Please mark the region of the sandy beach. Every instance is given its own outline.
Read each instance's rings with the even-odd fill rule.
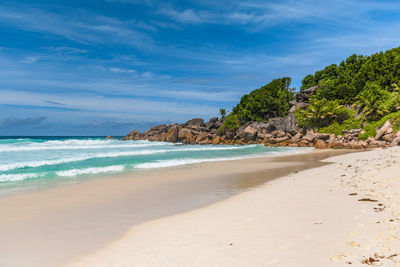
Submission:
[[[214,162],[144,171],[91,179],[72,184],[55,185],[37,190],[0,197],[0,262],[0,266],[57,266],[81,259],[106,247],[112,242],[121,238],[133,227],[142,223],[160,218],[182,213],[204,207],[257,187],[276,178],[309,168],[325,165],[320,159],[342,154],[347,152],[338,150],[321,150],[297,154],[219,162]]]
[[[253,189],[209,206],[188,212],[159,219],[133,227],[120,239],[109,244],[100,250],[75,262],[71,266],[341,266],[345,265],[358,266],[398,266],[400,262],[400,216],[400,187],[398,181],[400,174],[400,148],[389,148],[338,156],[327,160],[333,164],[289,174],[282,178],[270,181]]]

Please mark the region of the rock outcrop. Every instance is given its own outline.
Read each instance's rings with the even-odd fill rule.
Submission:
[[[400,145],[400,132],[395,133],[389,120],[378,130],[375,138],[369,138],[364,141],[358,139],[359,134],[362,133],[362,129],[354,129],[343,131],[343,134],[337,136],[333,134],[317,133],[312,130],[308,130],[304,132],[300,129],[290,113],[288,117],[270,119],[267,123],[259,122],[250,122],[243,125],[234,132],[229,130],[222,136],[216,135],[216,130],[222,125],[222,121],[217,118],[212,118],[206,123],[201,119],[196,119],[190,120],[183,124],[161,125],[153,127],[148,131],[141,133],[135,130],[129,133],[123,140],[142,140],[176,142],[187,144],[237,144],[241,145],[246,144],[263,144],[267,146],[313,147],[321,149],[328,148],[338,148],[357,149],[381,147],[394,146]]]
[[[314,86],[304,90],[300,91],[296,96],[296,99],[289,102],[290,106],[289,113],[293,113],[297,108],[302,108],[302,109],[307,107],[309,103],[309,98],[315,94],[317,89],[318,89],[318,86]]]
[[[267,122],[249,122],[243,125],[235,131],[229,130],[225,130],[224,134],[220,136],[217,133],[217,129],[223,124],[224,120],[216,117],[212,118],[207,122],[200,118],[192,119],[182,124],[176,124],[168,125],[164,124],[156,126],[145,132],[141,133],[137,131],[133,131],[123,138],[123,140],[142,140],[176,142],[187,144],[261,144],[268,146],[313,147],[320,148],[339,148],[358,149],[378,147],[395,146],[400,145],[400,132],[395,133],[389,120],[378,130],[375,138],[369,138],[364,141],[359,140],[358,136],[363,133],[361,129],[353,129],[345,131],[340,135],[317,133],[312,130],[300,129],[296,119],[293,113],[297,108],[304,108],[308,106],[310,97],[314,95],[318,87],[315,86],[297,93],[296,99],[290,102],[290,109],[286,117],[278,117],[269,119]]]

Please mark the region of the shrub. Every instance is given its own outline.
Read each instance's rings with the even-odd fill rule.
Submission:
[[[294,89],[290,88],[291,78],[287,77],[284,78],[276,79],[268,84],[245,95],[241,99],[239,104],[233,108],[233,112],[232,113],[236,115],[241,124],[250,121],[266,121],[270,118],[275,117],[282,117],[287,115],[289,108],[289,101],[294,99]]]
[[[370,124],[365,125],[363,129],[365,133],[359,135],[359,139],[364,140],[368,138],[369,137],[375,137],[376,133],[376,128],[382,127],[388,119],[393,126],[393,130],[396,132],[400,130],[400,111],[397,112],[393,113],[392,113],[384,117],[377,121],[369,123]]]
[[[230,131],[235,132],[240,126],[239,119],[238,121],[237,115],[233,114],[231,114],[227,116],[223,124],[217,130],[217,135],[221,136],[225,134],[227,130],[232,130]]]
[[[369,137],[375,137],[376,133],[376,128],[378,127],[382,127],[384,123],[383,121],[382,125],[380,122],[382,121],[374,121],[376,122],[372,122],[364,126],[363,130],[364,132],[363,134],[359,134],[358,138],[361,140],[365,140]]]
[[[317,128],[317,129],[329,126],[331,124],[337,122],[339,125],[349,118],[355,116],[355,111],[346,108],[342,105],[340,105],[338,100],[330,101],[324,98],[320,100],[316,98],[312,98],[310,102],[306,109],[298,109],[294,112],[300,127],[305,128]]]
[[[339,122],[334,122],[334,123],[326,127],[320,129],[319,132],[322,133],[333,134],[338,135],[342,135],[344,130],[357,129],[358,129],[362,128],[363,122],[364,121],[362,118],[358,119],[354,118],[350,118],[346,120],[341,124],[337,123]]]
[[[338,65],[334,64],[326,67],[325,69],[318,71],[313,74],[308,75],[303,79],[301,89],[306,89],[311,86],[315,85],[319,85],[318,94],[319,99],[326,98],[329,100],[338,99],[344,100],[344,103],[350,104],[354,103],[356,97],[364,88],[368,82],[372,82],[376,84],[385,91],[390,91],[393,83],[399,84],[400,80],[400,48],[395,48],[384,52],[377,53],[370,56],[352,55]]]

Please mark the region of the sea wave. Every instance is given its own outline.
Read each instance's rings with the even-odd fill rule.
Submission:
[[[1,174],[0,177],[0,182],[5,182],[20,181],[28,179],[36,178],[44,175],[45,174],[37,173],[25,173],[23,174]]]
[[[64,141],[54,140],[52,141],[48,141],[41,143],[17,143],[4,145],[0,145],[0,152],[32,151],[45,150],[65,150],[88,149],[93,149],[116,148],[138,148],[160,146],[172,146],[172,143],[160,142],[151,142],[125,141],[103,140],[70,140]]]
[[[142,163],[134,165],[134,168],[139,169],[146,169],[161,168],[179,166],[193,164],[203,163],[208,162],[225,161],[245,159],[264,157],[272,156],[277,155],[282,155],[290,153],[300,153],[304,152],[308,150],[312,150],[312,148],[308,149],[298,148],[292,148],[284,150],[277,148],[277,151],[272,151],[261,153],[256,153],[248,155],[236,156],[228,157],[208,158],[204,159],[186,158],[182,159],[160,160],[153,162]]]
[[[130,151],[116,152],[89,154],[81,156],[76,157],[66,158],[47,160],[34,161],[20,162],[4,164],[0,164],[0,171],[8,171],[21,168],[30,168],[68,163],[75,162],[83,161],[91,159],[100,158],[110,158],[130,156],[149,155],[165,153],[178,152],[188,152],[205,151],[214,150],[212,151],[221,150],[234,150],[247,148],[238,146],[236,147],[203,147],[189,148],[167,149]]]
[[[208,162],[221,161],[239,160],[240,159],[251,158],[258,157],[254,155],[251,156],[231,157],[219,158],[197,159],[190,158],[182,159],[163,160],[159,160],[154,162],[143,163],[134,165],[134,168],[141,169],[146,169],[161,168],[179,166],[193,164]],[[258,155],[258,156],[262,156],[263,155]]]
[[[64,171],[60,171],[55,173],[57,174],[55,175],[64,177],[68,176],[68,177],[80,175],[89,174],[109,173],[112,172],[120,172],[124,170],[126,168],[122,165],[112,165],[114,166],[100,167],[94,167],[82,169],[75,169]]]

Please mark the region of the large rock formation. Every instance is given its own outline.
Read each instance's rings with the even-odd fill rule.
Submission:
[[[292,114],[286,117],[270,119],[267,123],[259,122],[250,122],[243,125],[235,132],[229,131],[222,136],[216,135],[216,129],[221,126],[222,121],[217,118],[213,118],[205,124],[203,120],[198,119],[190,120],[184,124],[160,125],[153,127],[148,132],[140,133],[137,131],[133,131],[126,136],[123,140],[142,140],[176,142],[188,144],[262,144],[269,146],[312,147],[319,148],[339,148],[358,149],[378,147],[395,146],[400,145],[400,132],[394,133],[390,123],[386,122],[383,127],[377,130],[377,134],[375,138],[369,138],[365,141],[358,140],[358,135],[363,131],[360,129],[353,129],[345,131],[340,135],[317,133],[312,130],[308,130],[303,132],[293,120]]]
[[[289,113],[293,113],[297,108],[305,108],[308,106],[309,102],[309,98],[315,94],[317,89],[318,89],[318,86],[314,86],[304,90],[300,91],[296,96],[296,99],[289,102],[289,103],[291,107],[289,110]]]
[[[339,148],[360,149],[370,147],[378,147],[395,146],[400,145],[400,132],[394,133],[392,126],[388,120],[377,132],[375,138],[370,138],[365,141],[361,141],[357,138],[363,129],[352,129],[344,132],[340,135],[317,133],[312,130],[305,130],[300,128],[293,113],[296,108],[303,108],[307,107],[311,96],[315,94],[318,86],[315,86],[297,93],[296,99],[290,102],[291,107],[287,116],[272,118],[265,122],[249,122],[243,125],[235,131],[230,130],[226,130],[222,136],[217,135],[217,130],[223,123],[223,119],[211,118],[206,124],[203,119],[199,118],[192,119],[180,125],[176,124],[168,125],[164,124],[153,127],[148,131],[141,133],[137,131],[133,131],[123,138],[123,140],[145,140],[156,141],[179,142],[187,144],[261,144],[269,146],[313,147],[320,148]]]

